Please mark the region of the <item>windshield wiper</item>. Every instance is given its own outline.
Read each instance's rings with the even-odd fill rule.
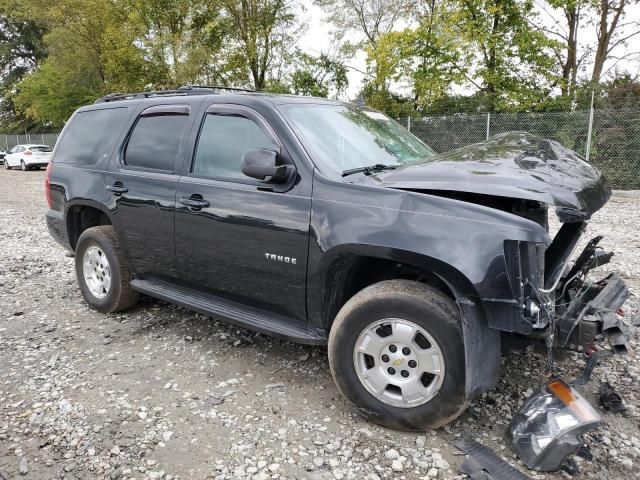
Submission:
[[[365,173],[366,175],[370,175],[374,173],[386,170],[392,170],[398,167],[395,165],[375,164],[370,166],[364,166],[356,168],[344,170],[342,174],[343,177],[356,173]]]

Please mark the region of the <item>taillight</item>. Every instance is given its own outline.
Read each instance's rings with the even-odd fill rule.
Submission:
[[[50,183],[50,179],[52,164],[52,162],[49,162],[46,169],[45,182],[44,180],[45,193],[45,197],[49,208],[52,208],[52,203]]]
[[[25,150],[23,153],[23,155],[27,155],[28,156],[32,155],[32,151],[28,150]]]

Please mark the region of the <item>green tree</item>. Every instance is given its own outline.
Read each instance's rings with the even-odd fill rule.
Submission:
[[[450,27],[452,11],[445,2],[433,0],[423,2],[423,12],[415,28],[407,28],[402,31],[393,31],[380,36],[376,44],[367,48],[368,64],[374,63],[373,78],[370,82],[374,92],[388,90],[393,83],[409,87],[412,93],[412,101],[415,109],[423,111],[435,102],[448,95],[451,86],[465,81],[467,68],[459,40]]]
[[[336,35],[341,41],[349,34],[359,34],[362,38],[353,43],[352,47],[359,48],[365,46],[375,46],[380,37],[390,32],[402,22],[409,20],[414,16],[419,4],[419,0],[315,0],[316,4],[322,8],[328,15],[328,20],[337,28]]]
[[[211,30],[218,16],[217,10],[208,6],[207,2],[196,0],[119,0],[116,7],[121,11],[128,12],[128,23],[133,30],[137,29],[137,44],[152,68],[149,72],[149,79],[155,87],[175,88],[181,85],[201,82],[206,76],[207,64],[211,59],[210,52],[205,43],[211,40]]]
[[[302,7],[300,3],[294,0],[217,0],[214,4],[219,8],[224,30],[224,46],[225,60],[220,64],[227,77],[237,80],[244,80],[244,84],[250,84],[255,90],[263,90],[270,81],[269,74],[282,66],[279,62],[286,58],[288,53],[293,47],[302,30],[302,26],[298,20]]]
[[[298,65],[291,76],[291,92],[297,95],[308,95],[322,97],[327,97],[332,92],[335,96],[339,96],[348,87],[347,70],[341,61],[332,58],[326,54],[321,54],[317,57],[312,56],[299,51],[296,55]]]
[[[32,19],[21,9],[19,4],[13,0],[0,0],[0,97],[0,131],[9,132],[37,129],[42,128],[16,109],[14,100],[16,84],[37,67],[46,55],[43,38],[46,28],[40,23]]]
[[[550,95],[552,86],[557,80],[554,60],[549,51],[554,42],[531,24],[536,17],[532,0],[455,0],[456,13],[453,18],[453,30],[458,33],[460,40],[468,52],[479,52],[478,56],[469,53],[469,80],[486,96],[485,108],[492,110],[527,109],[544,100]]]
[[[638,54],[634,49],[623,56],[619,53],[640,34],[640,22],[628,13],[638,5],[638,0],[546,0],[553,11],[544,10],[554,22],[553,26],[537,18],[536,26],[544,34],[558,41],[552,46],[561,75],[561,103],[567,108],[576,107],[581,88],[580,82],[589,79],[593,90],[607,73],[604,66],[610,61],[612,68],[625,59]],[[581,71],[587,74],[586,78],[580,78]],[[564,22],[559,22],[557,18],[564,18]]]
[[[101,95],[113,91],[144,88],[146,63],[139,49],[135,46],[136,32],[129,28],[127,20],[110,0],[23,0],[30,15],[47,26],[48,32],[43,38],[49,55],[36,70],[17,85],[16,106],[32,119],[59,127],[78,106],[91,102]]]

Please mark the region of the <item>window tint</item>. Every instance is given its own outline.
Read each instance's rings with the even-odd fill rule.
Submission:
[[[62,136],[59,140],[54,160],[56,162],[90,165],[94,164],[111,153],[125,120],[127,111],[125,107],[109,109],[103,109],[79,112],[72,117],[71,123],[67,125]]]
[[[124,158],[126,165],[131,167],[166,171],[173,172],[184,129],[188,119],[188,115],[160,115],[156,116],[144,116],[139,118],[129,139]]]
[[[41,145],[39,146],[31,146],[30,149],[31,151],[36,152],[41,152],[48,153],[52,151],[52,148],[48,146]]]
[[[241,163],[244,155],[247,151],[257,149],[271,149],[278,148],[255,122],[243,116],[230,114],[207,114],[199,138],[193,169],[193,175],[209,177],[250,178],[241,173]]]

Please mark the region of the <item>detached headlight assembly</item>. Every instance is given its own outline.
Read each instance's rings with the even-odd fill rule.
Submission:
[[[514,417],[509,428],[509,433],[516,452],[519,457],[528,468],[539,471],[553,471],[558,470],[566,458],[577,450],[581,443],[580,435],[599,426],[600,418],[596,410],[572,387],[556,377],[535,392],[526,400],[519,413]]]

